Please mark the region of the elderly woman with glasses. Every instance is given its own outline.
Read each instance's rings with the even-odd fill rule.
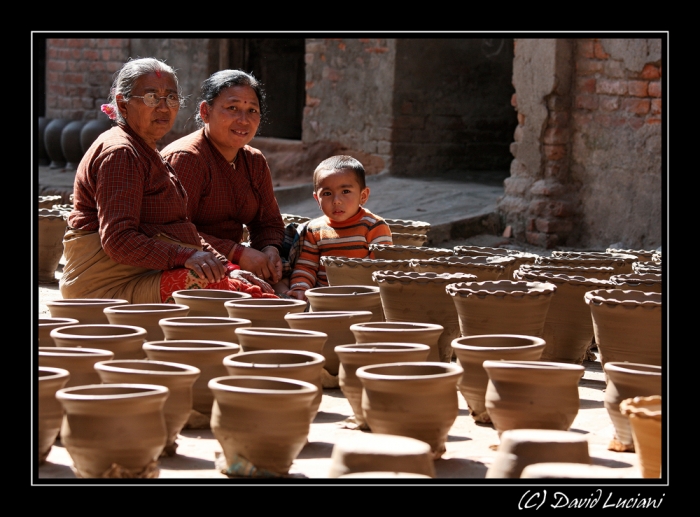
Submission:
[[[68,228],[64,237],[64,254],[66,261],[60,285],[63,298],[120,298],[135,303],[173,303],[172,293],[177,290],[195,288],[245,291],[256,297],[276,297],[269,285],[249,274],[245,274],[212,247],[199,233],[187,216],[187,195],[172,168],[160,155],[156,145],[171,129],[183,101],[175,71],[163,62],[152,57],[127,61],[115,75],[109,102],[101,108],[117,125],[99,136],[85,154],[78,167],[74,184],[74,207],[67,218]]]

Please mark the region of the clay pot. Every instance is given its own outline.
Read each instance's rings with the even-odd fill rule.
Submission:
[[[179,290],[172,293],[173,298],[177,304],[185,305],[190,308],[188,316],[205,316],[228,317],[228,312],[224,304],[227,301],[231,300],[252,299],[251,295],[247,293],[226,290],[210,289],[189,289],[187,290]]]
[[[375,259],[394,260],[427,259],[438,257],[454,255],[453,251],[445,248],[434,248],[419,246],[395,245],[390,245],[370,244],[369,249],[373,254]]]
[[[374,273],[373,276],[379,287],[382,305],[387,321],[427,323],[437,324],[443,326],[443,331],[438,340],[438,356],[431,354],[427,360],[432,361],[450,362],[453,354],[451,347],[452,340],[460,336],[460,325],[457,310],[453,301],[446,291],[446,286],[460,282],[467,282],[475,279],[473,275],[457,273],[451,274],[379,271]]]
[[[327,334],[320,332],[307,330],[276,327],[246,327],[236,329],[236,333],[243,352],[277,349],[288,350],[299,350],[317,353],[322,355],[323,347],[327,339]]]
[[[506,249],[506,248],[481,247],[477,246],[455,246],[453,249],[455,256],[460,257],[474,255],[480,255],[491,254],[498,256],[514,258],[515,260],[512,266],[512,270],[508,272],[502,279],[510,279],[510,273],[521,266],[527,264],[535,264],[539,257],[539,255],[522,251]]]
[[[429,444],[435,459],[440,458],[446,450],[445,444],[449,430],[454,423],[459,412],[457,394],[457,383],[463,372],[462,367],[454,363],[428,362],[403,362],[397,363],[370,365],[358,368],[355,373],[363,384],[362,409],[365,420],[373,432],[405,436],[421,440]]]
[[[165,340],[186,340],[197,339],[221,341],[226,341],[234,343],[238,343],[238,338],[235,332],[235,328],[247,327],[251,327],[251,321],[242,318],[185,316],[185,317],[164,318],[158,321],[163,332]]]
[[[608,248],[604,251],[609,254],[621,254],[632,255],[636,257],[638,261],[651,261],[658,252],[654,250],[634,250],[628,249]]]
[[[307,302],[301,300],[289,299],[269,299],[249,298],[251,299],[230,300],[225,302],[224,305],[230,318],[246,319],[251,321],[251,327],[272,327],[289,328],[284,318],[286,314],[303,312],[307,306]]]
[[[54,347],[56,346],[49,333],[55,328],[79,324],[78,319],[68,318],[40,318],[38,320],[38,345],[45,347]]]
[[[188,316],[190,309],[187,305],[163,303],[157,303],[153,304],[131,304],[120,306],[105,307],[104,312],[111,325],[132,325],[141,327],[147,330],[147,341],[156,341],[164,339],[164,335],[159,323],[160,319],[171,317],[181,317]]]
[[[368,322],[373,318],[373,313],[369,311],[320,311],[316,312],[291,313],[285,316],[288,326],[293,329],[310,330],[324,333],[328,336],[321,353],[325,359],[324,369],[332,376],[337,376],[340,364],[338,357],[334,350],[336,346],[355,342],[354,336],[350,329],[351,325],[358,323]]]
[[[104,384],[63,388],[56,393],[56,397],[66,411],[61,430],[61,440],[74,463],[74,472],[78,478],[156,478],[159,474],[157,461],[166,443],[167,432],[163,410],[169,391],[165,386],[146,384]]]
[[[663,277],[661,274],[649,273],[628,273],[630,274],[611,275],[610,281],[615,289],[632,290],[637,290],[647,292],[653,292],[662,293]]]
[[[491,261],[489,257],[444,257],[426,260],[411,260],[414,271],[419,273],[456,274],[470,275],[472,277],[466,281],[480,281],[504,279],[507,278],[507,272],[506,265],[495,261]],[[514,260],[504,256],[505,261],[510,261],[508,267],[510,270]],[[502,257],[493,256],[496,261]]]
[[[426,222],[413,220],[393,219],[384,219],[392,232],[392,236],[396,233],[419,234],[428,235],[431,225]],[[396,244],[395,240],[393,244]]]
[[[620,404],[620,411],[623,415],[628,417],[632,431],[635,450],[643,478],[661,478],[662,440],[662,397],[658,395],[646,397],[637,397],[623,400]]]
[[[384,321],[384,317],[380,295],[378,287],[358,285],[346,285],[342,286],[335,286],[319,287],[308,289],[305,293],[309,302],[311,312],[344,311],[370,311],[373,315],[371,321]]]
[[[637,363],[661,366],[663,345],[662,336],[662,295],[658,293],[616,289],[599,289],[586,292],[584,298],[591,312],[595,338],[600,354],[600,360],[603,365],[608,361]]]
[[[614,287],[610,281],[551,272],[535,272],[521,273],[519,269],[514,278],[516,281],[537,282],[545,282],[555,285],[556,289],[546,315],[543,332],[543,337],[546,342],[546,346],[540,360],[582,364],[586,356],[587,351],[594,337],[593,326],[589,308],[584,299],[585,293],[591,290],[609,288]]]
[[[298,350],[277,350],[273,349],[245,352],[225,357],[223,362],[228,374],[232,376],[236,375],[249,376],[276,377],[304,381],[314,385],[319,389],[311,405],[311,422],[315,418],[322,400],[322,371],[325,361],[324,356],[313,352]]]
[[[588,442],[585,436],[578,433],[561,430],[537,429],[511,429],[503,432],[497,452],[492,463],[487,470],[486,478],[520,478],[525,467],[542,462],[569,462],[590,465],[591,461],[588,448]]]
[[[597,252],[571,251],[553,250],[551,254],[553,258],[578,259],[594,259],[610,260],[615,261],[609,265],[615,269],[615,274],[632,273],[632,264],[638,260],[637,256],[628,254],[619,253]]]
[[[58,195],[48,195],[44,196],[38,196],[38,208],[51,209],[56,205],[60,204],[62,200],[62,196]]]
[[[61,145],[61,135],[64,128],[71,122],[69,119],[57,118],[50,121],[47,125],[44,132],[44,140],[46,151],[51,161],[49,165],[49,169],[63,169],[66,165],[66,158],[63,153]]]
[[[355,422],[360,429],[369,429],[362,410],[362,383],[356,374],[357,369],[363,366],[386,363],[407,362],[427,362],[430,349],[428,345],[417,343],[396,343],[376,342],[374,343],[360,343],[339,345],[335,347],[335,351],[340,360],[339,375],[339,386],[352,408]]]
[[[419,247],[423,246],[428,240],[428,236],[424,234],[402,233],[392,231],[392,241],[394,245],[401,245]]]
[[[662,370],[660,366],[623,362],[607,362],[603,367],[606,374],[607,382],[604,399],[604,403],[615,429],[615,435],[607,449],[617,451],[634,451],[634,444],[631,427],[628,418],[622,415],[620,411],[620,405],[623,400],[639,396],[643,397],[657,395],[662,392]]]
[[[127,300],[123,299],[78,298],[76,299],[60,299],[47,301],[46,304],[53,318],[71,318],[76,319],[82,324],[109,324],[109,321],[104,313],[105,308],[113,306],[130,304]]]
[[[306,444],[311,423],[310,408],[319,389],[314,385],[300,380],[255,376],[229,376],[210,379],[209,386],[215,398],[211,419],[211,427],[215,437],[222,447],[226,462],[225,474],[232,476],[241,475],[241,467],[246,468],[246,474],[250,477],[279,477],[287,474],[296,458]]]
[[[572,479],[576,480],[585,479],[622,479],[634,477],[629,469],[608,467],[600,465],[566,462],[543,462],[528,465],[522,469],[520,479]]]
[[[494,281],[458,283],[447,285],[446,292],[451,296],[456,307],[462,336],[489,334],[513,334],[543,337],[544,325],[552,297],[557,288],[554,284],[543,282],[522,282],[502,280]]]
[[[661,274],[663,273],[663,269],[660,262],[650,261],[652,262],[637,262],[633,263],[632,268],[632,272],[640,274],[648,273]]]
[[[71,347],[39,347],[38,356],[38,363],[40,367],[48,367],[64,369],[70,372],[70,378],[64,387],[69,387],[93,384],[99,384],[101,380],[99,375],[95,369],[95,364],[101,361],[113,360],[115,354],[109,350],[93,348]]]
[[[418,343],[428,345],[430,349],[427,361],[439,361],[439,339],[444,330],[443,326],[438,324],[400,321],[393,322],[370,322],[351,325],[350,329],[354,336],[357,343],[391,342],[408,343]]]
[[[473,418],[476,422],[491,423],[485,404],[485,396],[489,379],[487,372],[483,367],[483,362],[487,360],[513,360],[536,361],[540,359],[546,344],[544,339],[532,336],[500,334],[491,334],[460,337],[453,340],[452,347],[456,355],[458,364],[463,368],[464,372],[458,383],[458,388],[467,403]]]
[[[537,257],[536,265],[572,266],[595,267],[612,267],[614,274],[622,274],[632,272],[632,264],[627,256],[620,257],[612,256],[592,256],[571,255],[567,256]]]
[[[399,271],[413,271],[413,266],[410,260],[361,259],[335,256],[321,257],[320,262],[325,268],[330,287],[331,286],[336,286],[359,285],[376,287],[376,283],[372,277],[372,273],[382,270]]]
[[[86,347],[103,349],[113,352],[115,359],[141,359],[145,357],[142,347],[146,339],[146,329],[137,326],[113,324],[109,325],[91,324],[81,324],[53,329],[50,334],[57,347]]]
[[[70,377],[69,371],[61,368],[39,366],[38,371],[37,399],[38,435],[38,449],[39,465],[43,465],[54,444],[59,433],[63,417],[63,409],[55,396],[58,390],[64,388]]]
[[[76,170],[83,155],[80,139],[80,134],[87,121],[77,120],[68,123],[63,129],[61,136],[61,148],[66,159],[65,169]]]
[[[533,361],[487,360],[482,364],[489,377],[485,398],[486,409],[499,435],[509,429],[548,429],[568,431],[579,410],[579,401],[578,384],[585,370],[583,366],[564,363]]]
[[[547,272],[558,274],[566,274],[572,276],[580,276],[586,278],[593,278],[603,280],[609,280],[614,274],[614,268],[607,266],[592,266],[570,265],[533,264],[522,264],[517,270],[523,274]]]
[[[51,161],[46,149],[45,142],[45,130],[47,126],[52,119],[45,117],[42,116],[38,117],[37,136],[37,144],[38,164],[41,166],[49,166]]]
[[[83,155],[87,152],[90,147],[99,135],[113,127],[113,123],[107,118],[103,117],[99,117],[92,120],[86,121],[80,132],[80,145]]]
[[[166,442],[162,455],[171,456],[175,454],[178,446],[176,442],[177,437],[189,418],[192,408],[192,386],[200,374],[200,369],[187,364],[145,360],[110,360],[97,362],[94,367],[103,384],[117,384],[121,383],[130,384],[153,384],[166,386],[170,392],[164,405],[163,410],[167,432]]]
[[[63,237],[67,227],[66,220],[66,212],[58,210],[48,209],[38,209],[38,225],[37,229],[38,249],[38,255],[37,259],[38,267],[38,279],[40,283],[58,283],[55,273],[63,253]]]
[[[178,363],[192,366],[200,370],[200,374],[192,386],[192,411],[185,427],[190,428],[208,428],[212,409],[213,395],[207,384],[213,378],[228,374],[223,364],[224,358],[240,351],[240,345],[230,342],[206,340],[168,340],[166,341],[148,341],[142,346],[149,360]]]

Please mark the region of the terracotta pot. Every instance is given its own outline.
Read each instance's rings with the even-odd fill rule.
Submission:
[[[179,290],[172,293],[173,298],[177,304],[185,305],[190,308],[188,316],[205,316],[228,317],[228,312],[223,303],[230,300],[252,299],[251,295],[247,293],[233,291],[213,289],[189,289],[187,290]]]
[[[237,318],[251,320],[251,327],[272,327],[289,328],[284,318],[286,314],[303,312],[307,306],[307,302],[293,299],[271,299],[249,298],[251,299],[232,300],[226,301],[224,304],[230,318]]]
[[[569,462],[590,465],[591,461],[588,448],[588,441],[584,435],[570,431],[542,429],[511,429],[503,432],[498,449],[493,461],[487,470],[486,478],[520,478],[522,472],[527,466],[543,462]]]
[[[109,321],[104,313],[104,309],[111,306],[124,305],[130,304],[127,300],[123,299],[77,298],[79,299],[64,299],[50,300],[46,302],[48,308],[52,317],[57,318],[71,318],[76,319],[82,324],[109,324]]]
[[[602,289],[614,287],[610,281],[558,273],[546,272],[532,272],[523,273],[518,270],[513,278],[517,281],[534,282],[545,282],[555,285],[556,289],[546,315],[543,332],[546,346],[540,360],[582,364],[586,356],[587,351],[594,337],[593,326],[590,314],[590,310],[584,299],[586,292],[596,289]]]
[[[38,162],[40,166],[49,166],[51,161],[46,149],[45,140],[45,130],[49,123],[53,119],[41,116],[38,117],[37,134],[37,142]]]
[[[482,364],[489,377],[485,398],[485,405],[493,424],[500,436],[504,431],[512,429],[548,429],[568,431],[579,410],[579,401],[578,384],[585,370],[583,366],[564,363],[533,361],[487,360]]]
[[[393,232],[392,230],[392,241],[394,245],[400,245],[420,247],[424,245],[428,241],[428,236],[424,234],[405,233]]]
[[[539,255],[522,251],[503,248],[484,247],[474,246],[455,246],[453,249],[455,255],[459,257],[477,254],[483,255],[489,253],[498,256],[514,258],[515,260],[510,271],[502,279],[510,279],[510,274],[516,269],[523,265],[536,263],[539,257]]]
[[[431,261],[443,261],[460,263],[465,264],[488,264],[492,265],[503,266],[504,270],[498,279],[503,279],[512,280],[513,273],[521,264],[524,265],[524,260],[516,255],[493,255],[471,256],[460,256],[456,255],[452,257],[443,257],[429,260]],[[487,280],[490,278],[485,278],[483,272],[477,268],[473,271],[466,271],[472,274],[475,274],[479,280]]]
[[[612,256],[592,256],[571,255],[567,256],[538,257],[535,263],[539,265],[577,266],[590,267],[613,267],[613,274],[622,274],[632,272],[632,264],[627,256],[620,257]]]
[[[532,272],[536,273],[547,272],[558,274],[565,274],[573,276],[580,276],[586,278],[593,278],[603,280],[609,280],[614,274],[614,268],[607,266],[592,266],[570,265],[534,264],[522,264],[517,270],[525,274]]]
[[[554,284],[543,282],[520,282],[505,280],[494,281],[458,283],[447,285],[446,292],[451,296],[456,307],[462,336],[489,334],[513,334],[543,337],[544,325],[552,297],[557,288]]]
[[[628,418],[631,426],[635,450],[643,478],[661,478],[662,440],[662,399],[660,395],[646,397],[637,397],[623,400],[620,404],[620,412]]]
[[[93,384],[99,384],[101,381],[99,375],[94,367],[96,363],[114,359],[114,353],[109,350],[93,348],[73,347],[39,347],[38,354],[38,363],[40,367],[48,367],[64,369],[70,372],[70,378],[64,387],[69,387]]]
[[[322,355],[323,347],[327,339],[327,334],[320,332],[307,330],[276,327],[251,327],[235,329],[243,352],[277,349],[288,350],[299,350],[317,353]]]
[[[44,132],[44,140],[46,151],[51,161],[49,165],[49,169],[63,169],[66,165],[66,160],[61,145],[61,135],[63,130],[72,120],[61,118],[55,118],[48,123]]]
[[[114,324],[110,325],[90,324],[85,325],[81,324],[53,329],[50,334],[57,347],[86,347],[103,349],[113,352],[115,359],[141,359],[146,357],[142,347],[146,339],[146,329],[136,326]]]
[[[359,429],[369,429],[362,410],[362,383],[355,373],[359,367],[375,364],[403,362],[423,362],[427,361],[430,350],[428,345],[418,343],[376,342],[374,343],[360,343],[339,345],[335,347],[335,351],[340,360],[339,374],[338,375],[340,388],[350,404],[354,414],[354,420]]]
[[[74,472],[78,478],[155,478],[159,476],[158,459],[166,443],[167,432],[163,410],[169,391],[165,386],[146,384],[104,384],[63,388],[57,392],[56,397],[66,411],[61,430],[61,440],[74,463]]]
[[[457,310],[453,301],[446,291],[446,286],[454,283],[471,281],[475,277],[469,274],[409,273],[385,271],[374,272],[373,276],[379,287],[382,305],[387,321],[427,323],[437,324],[443,326],[443,331],[438,340],[438,356],[431,354],[427,360],[432,361],[450,362],[453,354],[451,347],[452,340],[460,336],[460,325]]]
[[[659,253],[654,250],[635,250],[627,249],[611,248],[607,248],[605,253],[612,254],[621,254],[632,255],[636,257],[638,261],[651,261],[655,254]]]
[[[454,260],[450,260],[457,257],[446,257],[426,260],[412,260],[411,263],[415,272],[420,273],[455,274],[470,275],[470,277],[463,281],[479,281],[503,279],[506,278],[506,266],[500,263],[488,261],[489,257],[459,257],[460,261]],[[502,258],[509,261],[508,256]],[[494,260],[501,257],[494,256]],[[511,264],[515,261],[512,259]]]
[[[164,339],[164,335],[159,323],[160,319],[171,317],[181,317],[188,316],[190,309],[187,305],[177,304],[156,303],[154,304],[131,304],[120,306],[105,307],[104,312],[111,325],[132,325],[141,327],[147,330],[147,341],[156,341]]]
[[[310,307],[309,312],[344,311],[370,311],[373,315],[371,321],[384,321],[384,317],[379,290],[379,288],[374,286],[352,285],[345,285],[343,286],[336,286],[318,287],[307,290],[306,294]]]
[[[200,370],[200,374],[192,385],[192,411],[185,427],[190,428],[208,428],[213,404],[213,395],[208,387],[209,380],[227,373],[223,363],[225,357],[239,352],[241,346],[230,342],[206,340],[168,340],[166,341],[151,341],[144,343],[143,348],[149,360],[177,363],[192,366]]]
[[[165,340],[184,340],[199,339],[221,341],[226,341],[234,343],[238,343],[238,338],[235,332],[236,328],[249,327],[252,325],[250,320],[240,318],[187,316],[183,317],[164,318],[158,321],[163,332]]]
[[[453,340],[452,346],[458,361],[464,372],[458,383],[458,388],[467,403],[473,418],[476,422],[490,423],[491,419],[486,409],[485,398],[489,377],[483,366],[484,360],[515,360],[536,361],[540,359],[546,344],[544,339],[532,336],[500,334],[491,334],[460,337]]]
[[[632,273],[648,273],[661,274],[663,273],[663,269],[660,262],[650,261],[652,262],[634,262],[632,266]]]
[[[528,465],[522,469],[520,479],[572,479],[576,480],[585,479],[623,479],[633,477],[629,469],[621,468],[608,467],[600,465],[566,462],[544,462]]]
[[[79,324],[79,320],[72,318],[40,318],[38,320],[38,345],[45,347],[54,347],[56,346],[49,333],[55,328],[66,326],[76,325]]]
[[[64,388],[70,377],[69,371],[61,368],[39,366],[38,373],[37,419],[38,451],[39,465],[43,465],[53,446],[59,433],[63,417],[63,409],[55,396],[58,390]]]
[[[634,444],[629,419],[620,412],[620,405],[623,400],[639,396],[643,397],[657,395],[662,392],[662,370],[660,366],[623,362],[607,362],[603,367],[607,378],[607,382],[604,399],[604,403],[615,429],[615,435],[607,449],[617,451],[634,451]]]
[[[63,197],[59,195],[49,195],[41,196],[41,194],[38,198],[38,208],[51,209],[56,205],[61,203]]]
[[[399,271],[413,271],[413,266],[410,260],[357,259],[353,258],[334,256],[321,257],[320,262],[325,268],[330,286],[336,286],[359,285],[376,287],[376,283],[372,277],[372,273],[382,270]]]
[[[76,170],[83,155],[80,139],[80,134],[87,121],[79,120],[68,122],[61,133],[61,148],[66,159],[65,169]]]
[[[440,458],[446,450],[445,444],[449,430],[458,416],[457,383],[464,370],[456,363],[426,362],[403,362],[396,363],[363,366],[356,370],[356,374],[363,384],[362,409],[366,421],[373,432],[406,436],[424,441],[430,445],[435,459]]]
[[[553,258],[582,259],[593,259],[612,260],[615,262],[610,264],[615,270],[615,274],[632,273],[632,263],[638,261],[637,255],[633,255],[620,253],[596,252],[572,251],[553,250],[551,254]]]
[[[350,329],[354,336],[357,343],[391,342],[408,343],[418,343],[428,345],[430,349],[427,361],[439,361],[439,339],[444,330],[442,325],[431,323],[424,323],[405,321],[393,321],[391,322],[370,322],[351,325]]]
[[[187,422],[192,409],[192,386],[200,374],[200,369],[187,364],[145,360],[109,360],[96,363],[94,367],[103,384],[117,384],[121,383],[130,384],[153,384],[165,386],[169,389],[169,394],[163,408],[167,434],[166,444],[163,450],[162,456],[171,456],[175,454],[178,446],[176,442],[177,436]]]
[[[662,336],[662,295],[658,293],[616,289],[599,289],[586,292],[584,298],[590,309],[596,343],[600,352],[600,359],[603,366],[608,361],[637,363],[661,366],[663,341]]]
[[[637,290],[647,292],[652,292],[661,293],[663,285],[663,277],[661,274],[649,273],[630,273],[628,274],[612,275],[610,278],[611,283],[613,284],[615,289],[632,290]]]
[[[55,273],[63,253],[63,237],[67,227],[66,220],[66,212],[52,209],[38,209],[38,224],[37,228],[38,250],[37,262],[38,268],[38,279],[40,283],[58,283]]]
[[[421,234],[427,236],[431,227],[430,223],[414,220],[392,219],[384,219],[393,234],[395,233]]]
[[[276,377],[304,381],[314,385],[319,389],[311,405],[311,422],[315,418],[322,400],[322,371],[325,361],[324,356],[313,352],[298,350],[277,350],[273,349],[245,352],[225,357],[223,362],[228,374],[232,376],[236,375],[249,376]]]
[[[113,127],[113,122],[107,118],[101,116],[95,119],[87,121],[80,131],[80,145],[83,155],[84,155],[99,135]]]
[[[215,398],[211,419],[211,427],[215,437],[222,447],[226,462],[224,473],[228,475],[240,475],[243,467],[249,477],[279,477],[287,474],[296,458],[306,444],[311,423],[310,408],[319,389],[314,385],[303,381],[271,377],[249,376],[230,376],[211,379],[209,386]]]
[[[340,364],[339,359],[334,349],[338,345],[354,343],[355,339],[349,327],[357,323],[369,322],[373,318],[373,313],[369,311],[320,311],[316,312],[309,312],[286,314],[285,319],[291,329],[311,330],[324,333],[328,336],[321,353],[325,359],[324,369],[332,376],[337,376]]]
[[[434,248],[419,246],[395,245],[388,245],[370,244],[369,249],[373,254],[375,259],[396,260],[427,259],[444,256],[449,256],[454,255],[453,251],[445,248]]]

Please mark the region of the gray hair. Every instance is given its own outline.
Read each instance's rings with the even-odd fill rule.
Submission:
[[[180,108],[184,107],[184,98],[180,88],[175,70],[164,62],[155,58],[141,58],[137,59],[131,59],[124,64],[115,74],[108,101],[108,104],[113,108],[116,113],[116,121],[122,124],[126,123],[116,104],[116,98],[119,93],[127,100],[132,94],[132,90],[136,81],[141,77],[150,73],[166,73],[172,76],[176,84],[177,92],[180,99]]]

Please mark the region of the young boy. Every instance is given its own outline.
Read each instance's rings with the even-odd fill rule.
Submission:
[[[374,258],[369,249],[369,244],[393,244],[390,228],[385,221],[362,207],[369,197],[370,191],[365,182],[365,170],[359,161],[347,155],[339,155],[326,159],[318,165],[313,175],[314,191],[313,195],[324,215],[308,222],[302,248],[293,270],[290,281],[290,288],[286,295],[306,301],[305,291],[310,288],[328,285],[325,269],[320,263],[320,256],[340,256],[354,258]]]

